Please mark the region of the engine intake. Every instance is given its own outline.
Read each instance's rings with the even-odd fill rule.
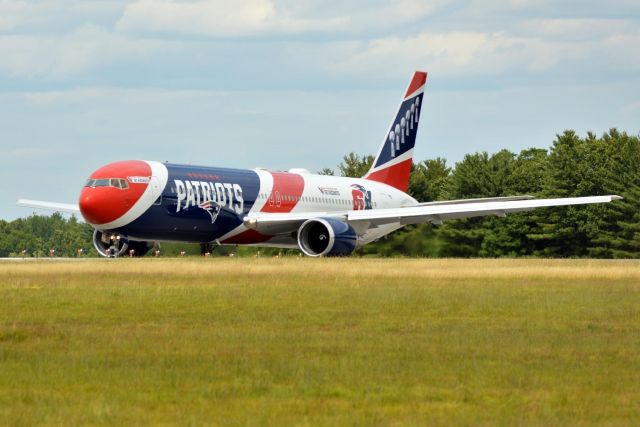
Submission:
[[[298,231],[298,245],[305,255],[314,257],[325,256],[345,256],[351,254],[357,246],[357,235],[355,231],[349,224],[334,218],[313,218],[304,222],[300,227]]]

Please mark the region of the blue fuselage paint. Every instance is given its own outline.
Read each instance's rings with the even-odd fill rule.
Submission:
[[[193,242],[210,242],[214,241],[242,224],[242,219],[255,203],[260,187],[260,179],[255,171],[237,169],[170,164],[165,164],[168,171],[167,183],[161,195],[145,213],[132,222],[114,231],[141,239]]]

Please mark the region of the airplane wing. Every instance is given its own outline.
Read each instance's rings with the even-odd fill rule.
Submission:
[[[491,215],[504,216],[509,213],[528,211],[538,208],[546,207],[605,203],[623,198],[615,195],[585,197],[546,199],[533,199],[528,196],[520,196],[513,198],[470,199],[466,201],[458,200],[448,202],[436,202],[397,208],[362,210],[352,210],[339,213],[322,213],[324,212],[283,214],[271,213],[253,213],[244,218],[244,224],[249,228],[268,233],[284,233],[294,231],[307,219],[321,217],[331,217],[342,220],[352,225],[357,229],[370,228],[392,223],[404,225],[429,222],[439,224],[445,220],[466,218]]]
[[[71,204],[51,202],[33,200],[25,199],[20,199],[17,201],[17,205],[20,206],[38,209],[45,210],[68,213],[80,214],[80,210],[78,204]]]
[[[493,202],[502,201],[506,201],[527,200],[534,199],[534,197],[529,195],[523,195],[519,196],[497,197],[486,198],[462,199],[442,201],[423,202],[412,206],[424,206],[447,205],[459,204],[480,203]]]
[[[444,204],[428,206],[411,206],[402,208],[361,211],[351,211],[347,218],[349,222],[356,221],[369,221],[373,224],[378,225],[394,222],[399,222],[403,225],[425,222],[440,223],[444,220],[466,218],[490,215],[504,216],[508,213],[522,212],[544,207],[607,203],[622,197],[614,195],[599,196],[568,198],[546,199],[530,199],[503,201],[474,202],[472,198],[469,203]]]

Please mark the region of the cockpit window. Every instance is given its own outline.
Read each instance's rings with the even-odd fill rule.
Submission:
[[[128,183],[125,179],[119,178],[106,178],[102,179],[88,179],[84,187],[93,187],[91,188],[100,187],[111,187],[121,189],[128,189],[129,187]]]

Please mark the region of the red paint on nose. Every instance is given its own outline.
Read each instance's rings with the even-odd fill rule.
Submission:
[[[84,187],[80,193],[79,206],[81,213],[87,222],[96,225],[106,224],[116,220],[124,215],[140,198],[148,186],[146,182],[139,183],[130,181],[128,177],[142,177],[149,178],[152,172],[150,167],[146,162],[133,160],[112,163],[102,167],[92,173],[89,179],[126,179],[129,187],[124,189],[107,186]]]

